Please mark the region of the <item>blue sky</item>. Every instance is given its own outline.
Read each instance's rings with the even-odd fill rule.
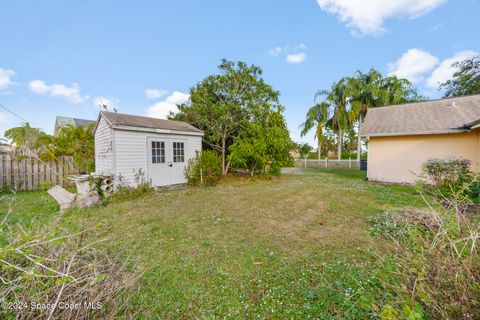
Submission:
[[[268,83],[281,92],[281,101],[293,140],[314,143],[313,134],[300,139],[298,127],[303,120],[317,90],[328,88],[331,83],[359,69],[365,71],[374,66],[385,74],[393,73],[413,80],[422,93],[434,99],[442,94],[435,89],[436,82],[447,79],[452,73],[450,63],[480,51],[480,0],[372,0],[222,1],[110,1],[106,0],[36,1],[0,1],[2,15],[0,22],[0,103],[48,133],[52,132],[56,115],[95,119],[100,101],[117,107],[120,112],[142,115],[162,116],[187,98],[189,89],[206,76],[215,72],[221,59],[240,60],[261,66]],[[0,132],[19,124],[20,120],[0,108]]]

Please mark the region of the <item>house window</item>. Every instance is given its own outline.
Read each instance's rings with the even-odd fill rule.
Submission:
[[[164,142],[158,141],[152,141],[152,163],[165,163],[165,146]]]
[[[173,162],[184,162],[184,143],[182,142],[173,142]]]

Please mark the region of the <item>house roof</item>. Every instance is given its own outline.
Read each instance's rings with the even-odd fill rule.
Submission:
[[[59,127],[62,127],[67,125],[84,126],[95,122],[94,120],[90,120],[75,118],[61,116],[57,116],[56,118],[56,122]]]
[[[131,115],[113,112],[108,112],[102,111],[99,116],[99,119],[102,115],[112,126],[119,126],[132,127],[152,129],[162,129],[167,130],[197,133],[203,133],[201,130],[185,122],[181,121],[177,121],[154,118],[141,116]]]
[[[392,136],[411,135],[434,134],[456,133],[469,131],[477,125],[480,121],[480,95],[469,95],[471,96],[456,97],[413,103],[370,109],[369,110],[360,131],[360,136]]]
[[[57,136],[61,128],[63,128],[69,125],[76,126],[81,126],[85,127],[90,124],[95,124],[95,120],[90,120],[75,118],[61,116],[57,116],[55,121],[54,130],[54,136]]]

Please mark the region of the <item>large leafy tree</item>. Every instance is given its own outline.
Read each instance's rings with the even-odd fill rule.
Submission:
[[[231,158],[228,158],[229,147],[241,137],[247,139],[245,134],[246,130],[254,131],[259,129],[251,125],[266,114],[265,110],[276,110],[280,113],[279,93],[263,81],[261,68],[241,62],[234,63],[223,59],[219,67],[219,74],[209,76],[203,80],[190,90],[190,102],[178,106],[179,111],[176,115],[171,114],[170,118],[189,122],[204,131],[204,143],[210,148],[220,153],[222,160],[222,174],[224,175],[228,172]]]
[[[469,59],[457,62],[452,65],[457,71],[454,73],[453,78],[441,84],[440,88],[445,90],[445,94],[444,97],[449,97],[466,95],[471,94],[480,94],[480,56],[476,56]]]
[[[286,165],[290,159],[290,151],[294,145],[290,139],[285,120],[282,113],[284,108],[279,105],[273,107],[267,104],[262,104],[247,109],[250,120],[245,129],[229,148],[230,153],[229,158],[233,165],[239,168],[244,168],[248,169],[251,175],[259,171],[276,174],[280,172],[281,166]]]

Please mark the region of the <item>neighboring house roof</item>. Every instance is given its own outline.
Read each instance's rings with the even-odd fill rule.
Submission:
[[[177,121],[154,118],[132,115],[125,114],[114,112],[108,112],[102,111],[99,115],[99,119],[103,116],[107,121],[111,125],[118,128],[124,127],[128,127],[150,129],[160,129],[172,131],[185,132],[189,132],[199,134],[204,134],[201,130],[197,128],[192,125],[182,121]]]
[[[16,147],[14,146],[4,144],[0,144],[0,154],[3,153],[7,153],[12,151],[15,150]]]
[[[75,118],[59,116],[57,116],[56,119],[56,121],[59,126],[74,125],[78,126],[82,126],[94,123],[96,122],[94,120],[90,120]]]
[[[94,124],[95,122],[94,120],[90,120],[75,118],[61,116],[57,116],[56,118],[54,130],[54,135],[57,135],[59,129],[68,125],[77,126],[86,126],[90,124]]]
[[[434,134],[456,133],[469,131],[474,128],[480,123],[480,95],[471,95],[469,96],[457,97],[413,103],[369,109],[366,117],[360,131],[360,136],[392,136],[411,135]]]

